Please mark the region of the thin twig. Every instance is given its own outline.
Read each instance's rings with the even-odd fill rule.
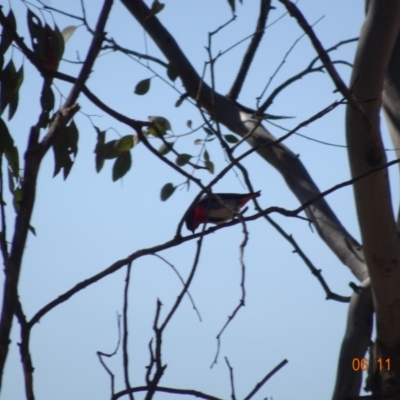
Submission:
[[[233,369],[231,366],[227,357],[224,357],[226,363],[228,367],[230,376],[231,392],[231,398],[232,400],[236,400],[235,390],[234,381]]]
[[[277,366],[266,375],[255,387],[244,399],[245,400],[250,400],[267,381],[275,374],[285,365],[289,362],[285,358],[284,360],[280,362]]]
[[[172,269],[176,274],[183,285],[185,284],[185,282],[181,275],[174,265],[167,260],[163,257],[158,254],[151,254],[154,256],[162,260],[163,261],[172,268]],[[192,306],[196,313],[198,317],[200,322],[202,322],[201,314],[200,313],[191,295],[189,290],[188,289],[187,293],[190,300],[192,304]]]
[[[111,382],[111,395],[112,397],[115,393],[115,376],[112,372],[108,367],[102,358],[103,357],[111,358],[116,355],[117,351],[118,351],[121,340],[121,315],[117,315],[118,338],[117,344],[115,350],[111,353],[106,353],[99,351],[97,351],[97,355],[101,364],[108,374],[109,374]]]
[[[270,77],[267,83],[261,93],[257,98],[257,109],[259,106],[258,101],[262,98],[272,82],[282,68],[284,64],[285,64],[287,59],[296,46],[305,35],[305,33],[303,33],[297,38],[289,48],[283,57],[281,61],[273,73]],[[315,26],[320,20],[324,18],[325,17],[321,17],[311,26]],[[260,114],[265,111],[266,111],[266,107],[259,111]]]
[[[132,262],[127,265],[127,270],[126,274],[124,291],[123,312],[123,332],[122,339],[123,361],[123,369],[126,389],[129,391],[129,396],[130,400],[135,400],[131,391],[130,392],[131,387],[129,377],[129,363],[128,340],[128,305],[129,301],[128,299],[129,289],[130,277]]]

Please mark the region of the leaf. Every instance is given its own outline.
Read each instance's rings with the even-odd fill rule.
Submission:
[[[100,131],[100,129],[99,128],[95,126],[95,129],[97,133],[97,141],[94,152],[95,154],[95,163],[96,171],[98,174],[101,170],[104,164],[105,159],[104,154],[104,150],[105,136],[106,132],[104,131]]]
[[[153,16],[162,11],[162,10],[165,6],[165,4],[161,3],[157,0],[154,0],[152,4],[148,18]]]
[[[0,153],[6,154],[5,155],[13,175],[15,178],[19,177],[19,156],[17,147],[14,145],[14,141],[11,136],[9,132],[8,128],[4,121],[0,117]]]
[[[30,230],[31,232],[34,236],[36,236],[36,232],[35,228],[31,225],[29,225],[28,228],[29,232]]]
[[[142,80],[139,82],[137,84],[135,88],[134,93],[138,95],[142,95],[146,94],[149,90],[150,88],[150,84],[151,78],[147,78],[147,79]]]
[[[49,82],[45,80],[43,86],[40,99],[42,110],[43,111],[48,112],[54,109],[55,99],[53,91],[52,91],[50,82]]]
[[[211,136],[215,134],[214,133],[210,128],[206,127],[203,128],[204,130],[207,134],[207,135]]]
[[[124,152],[128,151],[132,149],[134,145],[133,134],[124,136],[118,140],[116,141],[115,145],[114,145],[117,152]]]
[[[0,102],[0,116],[4,111],[8,104],[9,106],[8,120],[11,120],[15,113],[18,105],[19,99],[19,90],[23,80],[24,75],[22,65],[19,70],[20,71],[16,71],[14,64],[12,60],[10,60],[7,65],[4,69],[1,74]]]
[[[116,148],[116,146],[117,140],[111,140],[103,145],[102,148],[103,155],[104,159],[113,159],[118,157],[121,153]]]
[[[225,138],[228,143],[232,143],[233,144],[238,142],[239,140],[238,138],[231,134],[226,134],[228,135],[224,135]]]
[[[161,201],[166,201],[174,192],[176,188],[172,183],[166,183],[162,188],[160,194]]]
[[[4,28],[3,27],[2,34],[0,45],[0,53],[3,54],[6,52],[10,45],[12,41],[12,36],[9,30]],[[14,31],[16,31],[16,22],[15,17],[11,8],[6,18],[7,19],[9,24]]]
[[[121,178],[128,172],[131,167],[132,163],[131,153],[128,151],[119,155],[116,160],[113,167],[112,174],[112,179],[114,182]]]
[[[24,72],[22,64],[20,68],[14,78],[13,85],[14,85],[9,104],[8,116],[8,120],[12,119],[17,109],[19,101],[19,90],[23,81],[24,77]]]
[[[202,140],[198,139],[197,138],[194,142],[195,145],[201,145],[202,144]]]
[[[189,119],[186,123],[186,124],[190,130],[192,127],[192,121],[190,120]]]
[[[164,143],[160,146],[159,150],[158,150],[161,155],[165,155],[169,153],[174,144],[175,143],[167,143],[170,145],[168,146]]]
[[[210,161],[210,159],[209,154],[207,150],[205,150],[204,153],[203,158],[204,156],[204,160],[207,161],[205,162]]]
[[[44,79],[44,81],[40,99],[42,109],[42,113],[40,114],[38,123],[40,127],[45,128],[48,126],[50,119],[50,113],[54,107],[55,99],[54,94],[51,88],[51,80]]]
[[[67,178],[73,165],[78,149],[77,145],[78,141],[79,135],[77,128],[73,120],[69,126],[64,127],[58,134],[53,144],[53,149],[55,158],[55,162],[54,177],[62,170],[63,170],[64,181]]]
[[[167,131],[172,129],[170,124],[168,120],[166,118],[159,116],[149,116],[148,118],[150,122],[154,123],[156,127],[161,135],[164,135]],[[149,129],[149,133],[151,133],[155,135],[155,136],[159,136],[158,135],[157,131],[151,129],[151,126]]]
[[[212,174],[214,174],[214,165],[212,161],[207,161],[206,160],[205,165],[208,171]]]
[[[175,106],[175,107],[179,107],[183,102],[184,98],[182,97],[181,97],[176,101]]]
[[[230,6],[233,13],[235,12],[235,0],[227,0],[229,5]]]
[[[173,63],[169,63],[167,69],[167,76],[168,76],[170,80],[174,82],[177,78],[178,76],[178,72],[175,64]]]
[[[183,166],[187,164],[190,160],[192,157],[191,155],[184,153],[178,156],[176,160],[176,164],[179,166]]]
[[[43,54],[44,46],[44,42],[43,35],[44,37],[43,27],[41,22],[39,18],[29,9],[27,11],[28,30],[29,29],[32,45],[34,51],[42,60]]]
[[[61,32],[63,38],[65,44],[67,42],[78,27],[79,26],[72,26],[72,25],[64,28]]]

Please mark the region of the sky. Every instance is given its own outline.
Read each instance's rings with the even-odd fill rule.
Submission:
[[[222,335],[218,363],[210,368],[217,351],[216,337],[241,298],[239,248],[244,236],[240,224],[205,236],[198,267],[190,291],[201,317],[200,321],[187,296],[166,329],[163,344],[163,360],[168,366],[159,385],[196,390],[225,399],[231,397],[227,358],[234,371],[237,398],[244,398],[264,376],[285,358],[289,362],[262,387],[254,400],[329,399],[333,390],[338,354],[346,323],[347,305],[325,299],[324,291],[292,248],[266,221],[259,219],[248,224],[249,240],[244,253],[246,268],[246,303]],[[93,151],[97,140],[94,125],[107,132],[108,141],[134,132],[112,119],[82,96],[78,99],[81,109],[74,120],[79,130],[79,152],[68,179],[64,181],[61,174],[53,178],[54,156],[50,150],[41,167],[32,222],[37,234],[29,236],[24,257],[19,293],[26,315],[30,318],[45,305],[81,281],[90,277],[137,250],[161,244],[173,238],[178,222],[199,190],[194,186],[180,186],[166,202],[160,202],[160,190],[165,183],[182,184],[185,180],[138,144],[132,151],[133,167],[121,181],[111,182],[112,163],[108,161],[100,173],[96,173]],[[45,315],[32,330],[31,347],[34,366],[34,384],[37,400],[110,399],[110,379],[96,357],[96,351],[113,352],[118,340],[117,314],[122,312],[126,269],[122,269],[77,294]],[[188,119],[195,128],[203,123],[197,109],[187,101],[177,108],[175,103],[184,91],[179,79],[172,84],[163,68],[113,52],[105,52],[97,59],[88,83],[89,88],[112,108],[132,118],[146,121],[149,115],[166,117],[172,125],[172,135],[182,135],[175,145],[176,150],[195,155],[200,151],[193,141],[204,138],[203,130],[189,135]],[[130,381],[132,386],[144,386],[157,299],[162,302],[161,319],[165,318],[183,286],[170,266],[155,255],[136,259],[132,266],[129,294],[129,327]],[[344,136],[344,108],[337,108],[328,115],[303,129],[300,134],[337,146],[322,144],[294,134],[284,143],[300,157],[321,191],[350,178]],[[165,7],[158,17],[175,38],[198,72],[202,73],[207,59],[208,34],[229,20],[231,12],[227,1],[164,0]],[[269,26],[239,98],[240,103],[253,108],[263,88],[274,74],[289,49],[302,34],[294,19],[286,15],[280,3],[272,2],[276,8],[269,14]],[[358,36],[363,19],[363,2],[300,0],[298,5],[326,48],[344,40]],[[340,98],[326,73],[316,73],[295,83],[277,97],[268,112],[294,117],[279,123],[288,130]],[[353,292],[348,283],[357,281],[304,220],[273,215],[273,219],[292,235],[326,280],[332,291],[348,297]],[[11,54],[17,66],[24,65],[25,76],[16,117],[7,123],[23,158],[30,126],[36,122],[40,107],[39,97],[42,80],[16,48]],[[299,205],[279,174],[256,154],[244,160],[255,189],[263,191],[259,201],[263,208],[277,206],[293,209]],[[106,31],[119,45],[165,60],[154,44],[119,1],[115,1]],[[258,13],[258,1],[245,0],[236,6],[237,19],[211,39],[214,56],[252,33]],[[23,382],[18,350],[19,326],[14,323],[11,348],[7,363],[1,400],[24,399]],[[266,90],[267,94],[291,76],[306,67],[316,55],[308,39],[302,36]],[[224,95],[229,90],[248,42],[244,42],[218,59],[215,68],[216,89]],[[327,201],[349,232],[360,240],[351,188],[346,187],[328,196]],[[74,61],[84,59],[91,36],[82,25],[69,40],[59,70],[76,76],[81,66]],[[196,250],[196,239],[159,253],[186,278],[192,266]],[[37,3],[11,0],[20,33],[30,45],[26,21],[27,6],[37,13]],[[239,173],[232,170],[213,189],[220,192],[243,192],[247,190]],[[105,361],[116,376],[116,390],[124,389],[121,348],[116,356]],[[47,0],[45,4],[72,14],[81,15],[80,1]],[[215,141],[206,144],[217,173],[227,165],[223,152]],[[80,23],[59,13],[42,12],[42,18],[51,23],[55,20],[60,29]],[[352,62],[356,46],[353,42],[332,53],[334,59]],[[86,12],[91,28],[95,25],[101,2],[85,0]],[[151,90],[143,97],[134,93],[136,83],[151,77]],[[57,105],[68,94],[69,84],[56,80]],[[397,171],[390,170],[394,204],[398,203]],[[14,213],[8,196],[7,219],[9,233],[13,230]],[[338,71],[347,83],[351,70],[347,65],[338,65]],[[206,185],[214,176],[202,170],[195,175]],[[286,132],[266,122],[266,126],[277,138]],[[383,126],[385,148],[392,149],[387,132]],[[172,395],[158,394],[157,399],[169,399]],[[156,148],[161,145],[157,138],[150,141]],[[7,13],[11,3],[1,1]],[[387,151],[389,161],[395,155]],[[254,211],[250,203],[248,214]]]

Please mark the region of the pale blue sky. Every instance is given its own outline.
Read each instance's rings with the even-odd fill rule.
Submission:
[[[317,400],[330,398],[333,388],[338,353],[346,321],[347,305],[326,300],[322,288],[287,242],[262,219],[249,224],[250,239],[245,251],[247,302],[223,335],[218,364],[210,369],[217,347],[215,337],[240,300],[240,279],[239,246],[243,238],[240,225],[226,229],[205,237],[198,270],[190,290],[204,322],[199,322],[187,296],[165,332],[163,358],[168,367],[160,385],[198,390],[223,398],[230,398],[229,372],[223,359],[227,356],[234,370],[237,398],[243,398],[265,374],[286,358],[290,362],[267,383],[254,399],[259,400],[272,396],[274,400]],[[115,128],[107,132],[107,140],[131,133],[128,128],[114,121],[82,97],[78,100],[83,110],[75,119],[80,135],[78,158],[66,182],[59,176],[53,179],[54,157],[50,151],[42,165],[32,223],[38,235],[28,237],[19,292],[28,318],[46,304],[76,284],[139,249],[160,244],[172,238],[179,220],[198,191],[192,184],[190,192],[178,189],[166,203],[159,200],[160,189],[166,182],[181,183],[183,179],[140,145],[133,149],[133,169],[120,181],[112,183],[110,161],[98,175],[94,167],[95,132],[88,117],[101,129]],[[85,290],[47,314],[33,330],[31,347],[35,371],[35,391],[39,400],[109,399],[109,378],[97,360],[96,351],[112,352],[117,342],[116,314],[122,312],[124,269]],[[195,108],[188,103],[174,108],[179,93],[156,77],[152,79],[150,92],[145,96],[134,95],[136,82],[154,75],[134,61],[116,53],[99,57],[88,83],[91,90],[113,108],[133,118],[144,120],[151,114],[167,117],[176,135],[188,132],[186,121],[190,119],[195,127],[202,121]],[[157,297],[163,302],[162,317],[166,315],[182,287],[171,268],[154,256],[139,258],[133,265],[130,292],[130,326],[131,386],[143,385]],[[166,7],[158,17],[171,32],[199,73],[207,59],[207,34],[230,18],[230,10],[225,0],[165,0]],[[363,18],[363,1],[332,1],[302,0],[297,3],[311,24],[325,16],[314,28],[325,48],[358,35]],[[301,33],[294,19],[287,16],[266,31],[264,40],[239,100],[243,104],[254,108],[256,98],[288,49]],[[318,73],[297,82],[278,97],[268,112],[297,117],[282,123],[288,130],[339,98],[327,74]],[[355,279],[303,220],[272,216],[288,233],[292,234],[335,292],[344,295],[352,295],[348,283]],[[350,177],[346,149],[322,145],[293,135],[286,143],[303,161],[322,191]],[[262,191],[260,205],[293,208],[299,204],[278,173],[255,155],[245,161],[255,189]],[[25,59],[25,80],[21,93],[19,110],[9,126],[20,151],[25,147],[30,126],[35,123],[38,114],[41,79]],[[121,45],[162,58],[156,46],[117,0],[106,31]],[[258,10],[258,1],[245,0],[237,8],[237,19],[215,38],[213,49],[216,54],[252,32]],[[344,108],[340,108],[300,132],[310,137],[335,144],[344,144]],[[15,325],[1,400],[24,399],[18,349],[19,327]],[[305,36],[298,44],[271,85],[271,89],[305,67],[316,55]],[[345,188],[329,196],[327,200],[348,230],[359,239],[351,188]],[[230,87],[245,47],[241,44],[223,58],[216,65],[217,89],[224,94]],[[186,277],[192,265],[197,242],[191,241],[177,248],[160,253]],[[84,58],[90,37],[81,26],[66,45],[65,59]],[[241,192],[246,190],[241,181],[232,171],[214,188],[219,191]],[[25,4],[17,0],[11,0],[18,26],[28,44]],[[181,138],[175,147],[180,151],[195,154],[199,148],[192,143],[201,133]],[[218,172],[226,165],[221,148],[214,142],[207,147]],[[123,389],[121,352],[107,363],[117,376],[117,390]],[[80,15],[79,0],[67,2],[54,0],[46,3]],[[331,54],[333,58],[352,61],[356,44],[350,44]],[[85,1],[90,22],[94,27],[101,1]],[[80,66],[62,62],[59,70],[75,76]],[[54,13],[55,20],[61,29],[76,22]],[[273,21],[284,13],[280,3],[272,2],[278,8],[270,13],[269,22]],[[338,69],[345,81],[349,79],[350,68],[341,65]],[[56,80],[56,87],[66,96],[70,86]],[[206,183],[213,177],[205,172],[197,175]],[[8,215],[9,232],[13,225],[13,212],[10,207]],[[18,51],[13,51],[18,67],[22,59]],[[267,124],[277,137],[284,132]],[[156,71],[170,83],[164,71],[156,66]],[[182,93],[181,83],[177,79],[176,88]],[[159,394],[156,399],[175,398]],[[385,136],[386,148],[392,146]],[[396,181],[394,197],[398,198]]]

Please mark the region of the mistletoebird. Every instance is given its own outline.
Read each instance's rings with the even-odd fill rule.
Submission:
[[[261,195],[261,191],[256,191],[258,192],[241,194],[233,193],[222,193],[206,194],[188,209],[185,220],[187,229],[194,233],[200,224],[206,223],[221,224],[233,219],[240,211],[248,201]]]

